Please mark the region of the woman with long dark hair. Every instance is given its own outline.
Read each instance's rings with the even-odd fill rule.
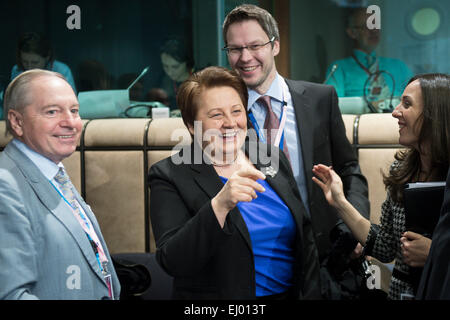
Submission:
[[[414,76],[409,82],[403,93],[400,104],[393,111],[392,116],[398,119],[399,129],[399,143],[408,148],[397,153],[388,175],[383,177],[387,192],[387,197],[383,204],[380,225],[375,225],[365,218],[345,199],[340,178],[331,168],[321,164],[314,166],[313,171],[316,175],[313,179],[322,189],[328,202],[337,209],[338,213],[349,227],[355,236],[365,247],[365,253],[387,263],[395,259],[395,265],[391,281],[388,298],[393,299],[412,298],[414,294],[414,286],[412,276],[412,267],[423,267],[427,258],[431,244],[431,239],[417,233],[405,229],[405,213],[403,203],[403,188],[406,183],[417,182],[444,181],[449,167],[450,143],[450,75],[434,73]]]

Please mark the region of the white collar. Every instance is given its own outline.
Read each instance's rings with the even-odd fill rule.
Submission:
[[[62,162],[56,164],[49,159],[40,154],[33,150],[28,146],[19,140],[15,138],[11,142],[23,153],[38,167],[41,172],[48,180],[52,180],[58,172],[60,167],[64,168]]]
[[[284,78],[279,75],[277,72],[275,78],[272,82],[271,85],[267,91],[267,92],[262,95],[265,95],[267,95],[274,99],[275,99],[281,102],[287,99],[287,97],[285,97],[284,90],[284,86],[285,82]],[[250,110],[251,106],[262,96],[261,94],[252,89],[248,89],[249,98],[248,103],[248,108],[246,109]]]

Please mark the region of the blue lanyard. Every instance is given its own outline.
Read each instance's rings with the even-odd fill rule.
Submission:
[[[85,232],[86,236],[87,236],[89,241],[91,244],[98,263],[101,271],[105,270],[104,269],[101,263],[97,247],[94,240],[92,238],[87,232]],[[49,180],[50,183],[53,187],[58,193],[64,201],[64,202],[70,206],[72,210],[76,210],[72,204],[70,204],[70,203],[60,191],[52,182],[53,181]],[[83,212],[79,208],[80,216],[86,225],[89,230],[90,226]]]
[[[253,126],[257,133],[259,138],[263,143],[267,143],[262,131],[261,131],[259,126],[252,112],[250,111],[248,114],[250,120]],[[283,149],[284,143],[284,129],[280,140],[279,147],[282,151]],[[281,113],[279,119],[279,123],[280,123],[283,116],[284,109],[283,107],[287,105],[287,104],[284,100],[282,104]]]
[[[55,185],[49,179],[49,181],[54,188],[58,193],[64,201],[67,204],[73,209],[71,210],[76,210],[76,209],[65,197]],[[89,230],[90,228],[90,226],[85,215],[80,208],[80,216],[86,225]]]

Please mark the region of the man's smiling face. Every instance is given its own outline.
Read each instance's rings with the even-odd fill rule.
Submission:
[[[251,45],[268,43],[257,50],[252,52],[247,49],[243,49],[240,54],[234,55],[228,54],[228,58],[230,66],[239,73],[248,87],[263,95],[269,88],[276,75],[275,57],[279,52],[279,41],[276,40],[269,44],[270,39],[256,20],[245,20],[243,21],[234,23],[229,26],[226,37],[226,42],[228,47],[242,47]]]

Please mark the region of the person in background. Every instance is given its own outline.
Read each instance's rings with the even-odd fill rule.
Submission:
[[[148,178],[151,198],[150,204],[151,220],[157,246],[156,259],[163,269],[174,278],[174,299],[180,299],[308,299],[320,299],[319,260],[310,221],[301,200],[288,160],[277,147],[269,148],[256,140],[256,136],[247,140],[247,120],[246,107],[248,95],[246,85],[236,72],[220,67],[208,67],[193,75],[180,86],[177,98],[183,120],[194,141],[178,153],[151,166]]]
[[[16,56],[17,64],[12,67],[11,74],[11,81],[22,72],[33,69],[44,69],[60,73],[65,77],[76,93],[76,87],[72,73],[69,67],[62,62],[55,60],[53,51],[50,44],[49,40],[42,34],[34,32],[29,32],[21,34],[18,43]]]
[[[254,5],[241,5],[232,10],[226,17],[223,26],[223,37],[230,66],[240,74],[247,86],[249,97],[247,111],[252,124],[261,140],[276,144],[289,158],[296,184],[300,192],[302,202],[312,223],[321,262],[323,266],[321,273],[325,276],[322,289],[324,297],[328,299],[345,299],[359,294],[359,285],[354,285],[349,291],[339,284],[344,273],[350,275],[350,283],[357,283],[355,274],[349,271],[351,257],[361,256],[361,248],[343,222],[329,212],[334,210],[326,203],[321,190],[311,182],[313,163],[324,162],[335,167],[343,176],[345,192],[349,195],[350,201],[369,219],[369,206],[367,181],[361,173],[357,158],[346,136],[344,123],[338,106],[336,93],[333,87],[302,81],[295,81],[283,78],[277,72],[275,61],[280,49],[280,38],[276,21],[267,11]],[[278,135],[271,135],[272,128],[277,129]],[[281,118],[285,115],[285,123]]]
[[[351,56],[335,61],[328,67],[326,77],[327,81],[326,83],[334,86],[339,97],[364,96],[364,86],[368,78],[372,77],[367,83],[366,97],[376,106],[378,102],[390,98],[395,85],[394,97],[400,96],[403,91],[408,80],[412,77],[412,73],[408,66],[400,60],[378,56],[375,50],[379,44],[381,36],[381,29],[368,29],[366,21],[370,15],[366,13],[366,8],[358,8],[350,11],[348,19],[346,32],[353,42],[353,48]]]
[[[109,90],[113,88],[112,82],[113,84],[112,78],[105,66],[100,61],[88,59],[83,61],[78,65],[76,69],[77,75],[77,87],[79,90],[79,92],[87,91],[104,90]]]
[[[14,300],[19,299],[73,300],[116,299],[120,298],[120,284],[105,242],[94,214],[78,193],[67,174],[62,161],[75,153],[82,129],[82,122],[78,114],[79,105],[73,89],[61,74],[46,70],[34,69],[22,73],[11,82],[6,90],[4,101],[7,131],[14,136],[0,155],[0,299]]]
[[[393,118],[398,119],[399,129],[399,144],[406,146],[407,150],[398,151],[389,173],[384,179],[387,190],[387,196],[381,208],[382,212],[379,226],[371,223],[365,218],[347,201],[340,178],[331,167],[322,164],[314,165],[313,172],[318,177],[313,177],[313,181],[321,187],[326,198],[330,205],[336,208],[339,215],[349,227],[358,241],[365,246],[365,253],[376,258],[385,263],[395,261],[388,295],[388,299],[412,299],[415,294],[411,274],[411,267],[423,267],[428,256],[431,243],[431,239],[421,235],[405,229],[405,212],[403,204],[403,191],[405,183],[416,182],[441,181],[445,180],[450,161],[450,76],[445,74],[426,74],[415,76],[410,80],[401,98],[401,102],[392,113]]]
[[[164,72],[165,73],[162,79],[160,86],[167,94],[169,97],[169,107],[171,110],[178,109],[176,102],[176,97],[179,87],[183,81],[187,80],[194,70],[194,61],[190,50],[184,41],[177,38],[173,38],[164,43],[160,50],[160,57]]]
[[[444,194],[444,201],[442,207],[439,221],[433,233],[431,246],[428,257],[425,264],[416,297],[417,300],[443,300],[441,299],[450,300],[450,220],[450,169],[449,169],[446,182],[446,188]]]
[[[166,106],[168,106],[170,105],[169,100],[169,98],[165,90],[164,90],[160,88],[151,88],[147,93],[145,97],[145,101],[155,101],[160,102]]]

